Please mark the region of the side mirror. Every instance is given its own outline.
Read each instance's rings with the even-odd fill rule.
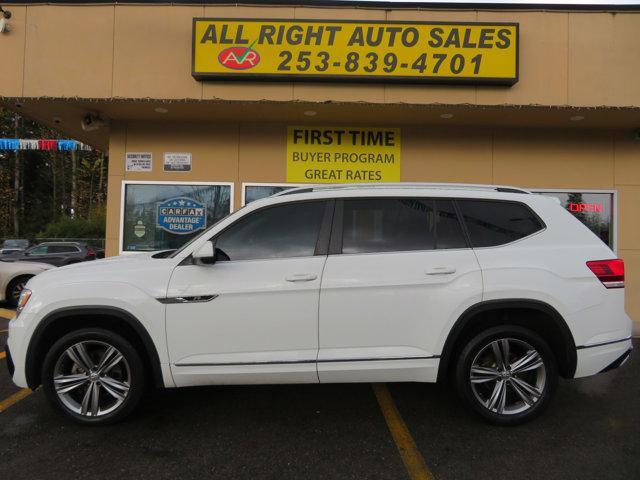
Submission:
[[[208,241],[204,244],[197,250],[192,254],[193,259],[203,263],[213,263],[215,259],[215,252],[214,247],[211,241]]]

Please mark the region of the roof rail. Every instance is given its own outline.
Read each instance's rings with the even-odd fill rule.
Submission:
[[[475,190],[498,191],[496,192],[530,194],[530,191],[517,187],[498,185],[451,183],[413,183],[409,182],[389,183],[365,183],[343,184],[333,184],[315,185],[300,187],[296,187],[276,193],[272,196],[278,196],[303,193],[310,193],[316,191],[336,190],[359,189],[381,189],[404,188],[421,188],[444,189]]]

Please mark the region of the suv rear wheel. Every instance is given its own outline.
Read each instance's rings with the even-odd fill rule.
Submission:
[[[457,389],[466,404],[491,423],[505,425],[515,425],[531,420],[546,408],[554,393],[557,386],[558,376],[555,357],[548,345],[539,335],[525,328],[507,325],[492,328],[480,333],[470,340],[463,349],[457,364],[455,375]]]
[[[49,401],[66,415],[77,422],[85,424],[108,424],[121,420],[133,410],[139,402],[144,388],[144,369],[140,357],[132,345],[124,338],[110,331],[97,328],[89,328],[72,332],[59,339],[51,348],[45,358],[42,373],[43,388]]]

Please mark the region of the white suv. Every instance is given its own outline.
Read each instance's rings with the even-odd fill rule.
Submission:
[[[51,270],[31,279],[21,297],[17,316],[10,323],[7,357],[14,383],[34,389],[41,384],[50,402],[76,421],[93,425],[116,421],[132,411],[146,386],[172,387],[223,384],[367,382],[431,382],[452,378],[463,400],[484,418],[498,424],[516,424],[532,418],[548,405],[560,377],[573,378],[591,375],[620,366],[631,352],[631,322],[624,310],[624,265],[607,246],[553,199],[515,188],[489,186],[385,184],[312,187],[295,189],[252,203],[222,220],[177,251],[124,256]]]

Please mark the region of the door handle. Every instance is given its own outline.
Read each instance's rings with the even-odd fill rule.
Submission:
[[[456,272],[456,268],[452,267],[441,266],[437,267],[433,267],[426,270],[425,273],[428,275],[434,275],[453,274]]]
[[[285,278],[286,281],[291,282],[303,282],[312,281],[316,279],[317,279],[317,275],[313,274],[295,274]]]

